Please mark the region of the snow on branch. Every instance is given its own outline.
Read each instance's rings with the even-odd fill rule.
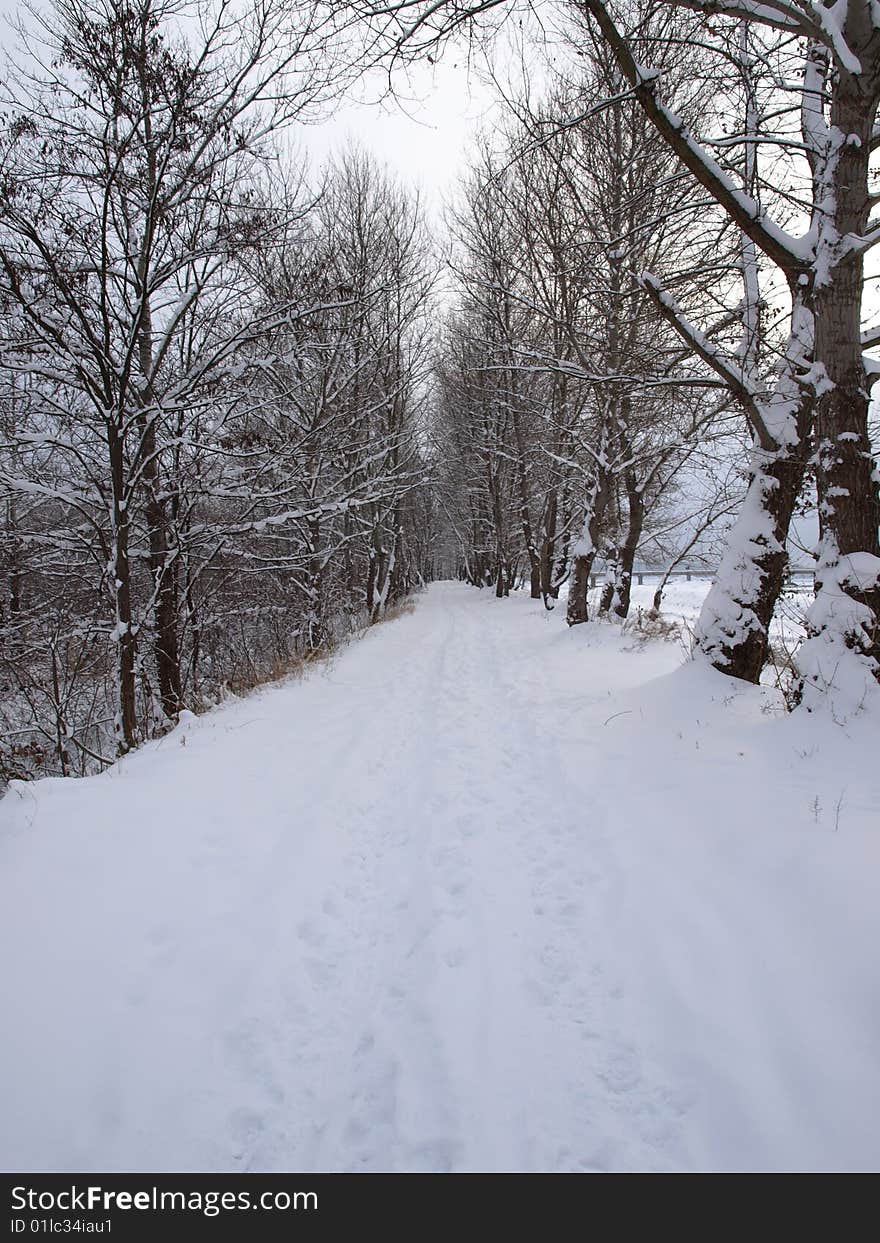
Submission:
[[[771,434],[763,415],[758,392],[749,376],[739,363],[723,354],[713,342],[690,322],[675,301],[650,274],[642,273],[639,279],[642,287],[661,315],[692,350],[721,377],[742,405],[763,449],[772,453],[777,447],[775,437]]]
[[[786,0],[672,0],[674,6],[709,15],[721,15],[758,24],[823,43],[833,54],[840,67],[851,74],[860,74],[863,66],[843,36],[842,24],[846,15],[846,0],[839,0],[830,7],[804,0],[798,3],[790,3]]]
[[[734,222],[781,270],[790,275],[808,270],[813,260],[813,240],[809,234],[798,240],[770,220],[752,197],[739,189],[721,167],[689,132],[682,120],[659,99],[657,91],[659,72],[640,65],[636,60],[626,39],[618,29],[602,0],[583,0],[583,4],[598,24],[621,71],[630,83],[634,93],[646,115],[679,158]]]

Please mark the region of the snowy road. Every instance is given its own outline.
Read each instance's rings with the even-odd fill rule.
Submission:
[[[436,1170],[596,1170],[720,1168],[877,1168],[879,991],[869,955],[880,931],[875,895],[877,782],[872,774],[844,774],[851,824],[836,832],[828,810],[844,763],[831,738],[826,762],[805,766],[788,723],[760,715],[760,693],[748,687],[713,697],[696,669],[660,679],[682,661],[673,643],[626,652],[611,626],[567,633],[560,618],[521,598],[503,602],[456,584],[435,585],[413,613],[374,630],[306,680],[272,688],[184,725],[99,778],[16,787],[0,805],[0,866],[7,1021],[0,1039],[0,1163],[5,1169]],[[785,751],[785,786],[763,801],[764,824],[748,813],[775,754]]]

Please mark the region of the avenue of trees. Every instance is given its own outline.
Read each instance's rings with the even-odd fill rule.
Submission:
[[[880,678],[880,517],[870,406],[880,334],[870,315],[870,253],[880,239],[871,156],[880,143],[880,20],[869,0],[545,0],[404,0],[336,5],[288,0],[56,0],[24,23],[0,86],[0,778],[92,771],[226,693],[277,675],[372,621],[436,573],[456,574],[501,596],[521,586],[551,609],[562,594],[571,626],[598,612],[625,619],[637,559],[670,569],[690,556],[720,567],[697,626],[696,649],[720,671],[755,683],[768,660],[770,626],[785,586],[795,515],[809,509],[817,520],[816,589],[796,658],[792,699],[857,708]],[[448,42],[464,40],[504,55],[519,40],[537,71],[504,78],[497,123],[478,140],[447,216],[448,238],[431,237],[416,195],[356,148],[311,170],[290,141],[366,67],[442,56]],[[604,589],[588,595],[598,566]]]
[[[394,0],[385,4],[364,0],[351,6],[370,27],[370,48],[398,61],[440,53],[452,38],[487,40],[532,23],[544,39],[566,48],[571,62],[587,61],[587,98],[549,98],[550,113],[530,148],[545,152],[592,125],[600,137],[588,160],[591,188],[605,179],[603,144],[623,163],[620,208],[631,214],[613,219],[614,196],[599,191],[604,222],[590,209],[585,232],[604,233],[604,357],[577,358],[580,373],[597,371],[604,382],[590,400],[626,407],[638,393],[628,387],[640,360],[627,353],[635,342],[632,316],[613,312],[613,300],[640,293],[697,364],[719,381],[739,410],[747,439],[747,490],[699,622],[698,647],[719,670],[755,682],[767,658],[769,626],[785,580],[791,523],[798,504],[814,495],[819,528],[815,598],[806,618],[809,637],[797,654],[799,694],[808,706],[831,698],[852,707],[874,691],[880,672],[880,559],[877,476],[870,420],[871,389],[880,371],[870,352],[880,341],[867,292],[866,262],[880,239],[871,159],[880,143],[880,19],[871,0],[639,0],[518,3],[514,0]],[[594,463],[580,504],[588,518],[574,545],[575,608],[580,611],[577,560],[592,556],[608,489],[605,485],[614,421],[590,410]],[[665,232],[686,183],[696,197],[696,241],[715,242],[714,254]],[[638,159],[642,126],[661,187],[653,201]],[[602,134],[619,125],[620,143],[602,144]],[[620,559],[622,542],[615,531],[607,541]],[[622,340],[614,324],[624,318],[631,340]],[[576,178],[577,161],[565,160],[567,178]],[[577,270],[581,254],[572,247],[566,258]],[[613,400],[609,394],[611,376],[620,379]],[[619,282],[612,270],[623,249]],[[532,124],[531,109],[513,108]]]

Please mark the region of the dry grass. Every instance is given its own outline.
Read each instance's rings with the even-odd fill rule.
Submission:
[[[800,682],[793,649],[789,649],[782,641],[778,639],[768,645],[767,657],[763,673],[769,676],[770,684],[781,693],[786,709],[791,711],[798,706]]]
[[[648,610],[638,608],[634,615],[632,612],[622,626],[622,633],[635,637],[639,641],[659,640],[670,641],[681,641],[684,628],[681,620],[668,617],[652,609]]]
[[[304,652],[283,659],[277,658],[261,670],[245,671],[225,681],[224,688],[226,693],[237,697],[246,695],[262,686],[284,681],[301,679],[309,670],[318,665],[327,665],[352,641],[361,637],[373,627],[413,613],[416,606],[414,598],[409,596],[387,607],[383,616],[371,624],[365,614],[359,624],[354,624],[351,630],[332,641]],[[207,703],[201,706],[194,706],[192,710],[198,713],[207,710],[211,705]]]
[[[197,715],[202,715],[227,698],[245,697],[261,687],[300,679],[313,668],[322,667],[326,672],[334,659],[350,642],[363,636],[372,626],[396,620],[415,611],[415,593],[390,605],[381,618],[371,624],[365,608],[353,616],[338,618],[333,638],[321,646],[284,656],[279,655],[257,662],[247,659],[210,694],[189,692],[185,708]],[[28,723],[28,713],[23,710],[22,721],[9,720],[8,703],[4,703],[0,718],[0,796],[10,780],[29,780],[59,772],[56,742],[46,731]],[[82,765],[71,764],[80,776],[91,770],[85,757],[86,753],[97,761],[99,768],[112,762],[113,746],[109,745],[108,758],[102,759],[100,741],[94,744],[88,732],[96,723],[89,717],[83,728],[93,749],[83,748]],[[160,726],[150,725],[150,737],[158,737],[174,727],[169,720]],[[79,657],[83,640],[69,645],[65,652]],[[79,756],[79,750],[72,749],[72,754]]]
[[[277,658],[259,670],[253,669],[228,678],[224,682],[224,692],[237,697],[245,695],[262,686],[293,679],[299,679],[313,666],[329,659],[338,650],[339,644],[332,647],[328,645],[314,648],[304,653],[292,655],[285,658]]]
[[[409,596],[392,605],[387,609],[383,617],[378,620],[377,624],[388,621],[392,621],[415,612],[416,605],[413,597]]]

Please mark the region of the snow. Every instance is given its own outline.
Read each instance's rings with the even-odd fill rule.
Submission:
[[[768,554],[781,551],[769,510],[768,495],[779,486],[777,480],[763,471],[764,456],[756,447],[752,452],[752,477],[734,527],[728,539],[717,576],[710,589],[697,631],[701,649],[711,661],[724,660],[732,649],[746,640],[750,632],[762,632],[762,622],[749,603],[760,599],[762,585],[766,578],[765,560]]]
[[[863,711],[868,704],[880,711],[880,697],[876,677],[876,660],[869,654],[875,615],[869,607],[852,596],[848,591],[869,592],[880,582],[880,558],[865,552],[841,554],[833,537],[827,534],[818,547],[816,576],[819,589],[806,614],[805,621],[809,636],[797,652],[797,668],[803,680],[803,703],[812,711],[829,713],[836,720],[845,720]]]
[[[880,1163],[876,874],[880,861],[878,719],[866,712],[842,728],[824,716],[782,714],[774,691],[739,684],[685,657],[677,642],[648,642],[605,622],[566,628],[563,614],[517,594],[507,601],[459,584],[434,584],[410,614],[379,626],[302,680],[282,683],[183,723],[98,777],[16,784],[0,805],[0,917],[7,1005],[0,1038],[0,1165],[9,1170],[874,1170]],[[706,584],[673,584],[684,600]]]

